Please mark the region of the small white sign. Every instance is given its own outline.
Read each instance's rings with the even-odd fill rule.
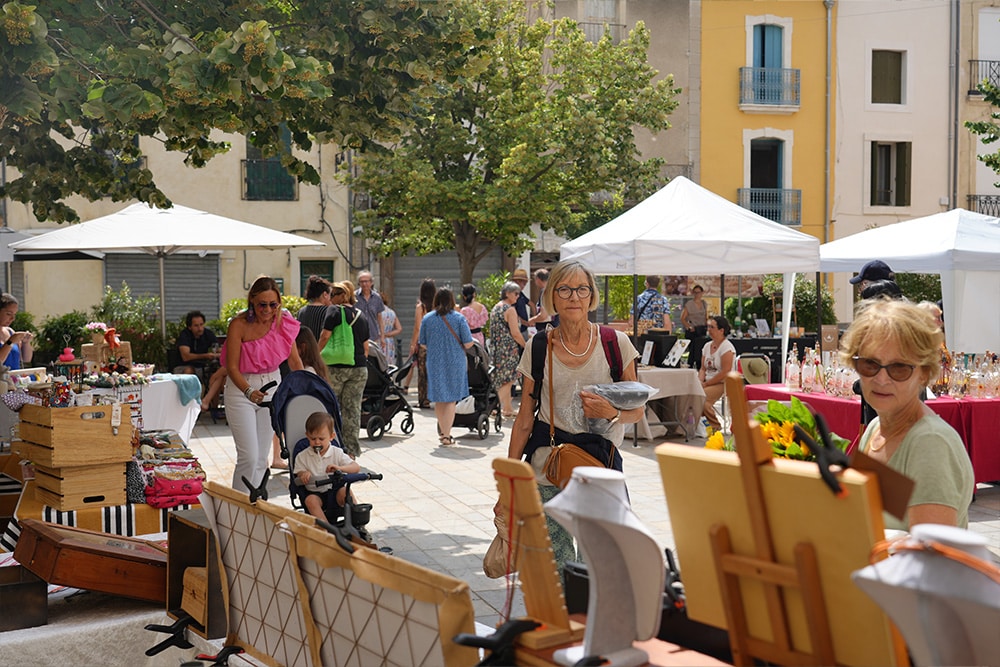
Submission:
[[[654,349],[655,345],[654,341],[650,340],[647,340],[644,345],[642,356],[640,361],[641,365],[648,365]]]
[[[675,342],[670,351],[663,361],[661,366],[668,368],[676,368],[680,365],[681,358],[691,342],[691,340],[686,338],[682,339],[679,339]]]
[[[760,318],[756,318],[755,323],[758,337],[770,337],[770,329],[767,320]]]

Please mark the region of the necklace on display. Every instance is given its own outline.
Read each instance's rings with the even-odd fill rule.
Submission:
[[[559,339],[560,343],[566,352],[572,356],[577,358],[581,358],[587,355],[593,342],[593,332],[594,330],[592,325],[588,323],[589,334],[587,347],[585,349],[582,353],[575,353],[566,345],[562,331],[559,332]]]

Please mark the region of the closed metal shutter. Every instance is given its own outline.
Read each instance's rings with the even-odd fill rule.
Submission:
[[[180,321],[186,313],[192,310],[201,310],[209,321],[218,318],[220,310],[220,263],[218,254],[207,254],[203,257],[193,253],[167,256],[164,263],[165,307],[166,321],[171,322]],[[153,256],[144,254],[108,254],[105,258],[105,284],[115,290],[120,289],[123,281],[127,283],[133,296],[159,296],[159,259]]]
[[[396,255],[394,261],[395,271],[394,290],[392,305],[398,316],[403,328],[403,333],[397,338],[402,342],[403,356],[407,357],[409,342],[412,336],[414,315],[420,284],[424,278],[433,278],[438,287],[449,286],[455,294],[456,301],[460,307],[461,291],[460,271],[457,254],[453,252],[444,252],[437,254],[422,256],[409,255],[402,256]],[[474,272],[474,282],[501,270],[503,256],[500,249],[496,248],[479,262]]]

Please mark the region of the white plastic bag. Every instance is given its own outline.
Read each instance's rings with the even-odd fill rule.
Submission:
[[[584,391],[594,393],[608,400],[614,408],[621,410],[629,410],[641,407],[653,396],[658,392],[657,388],[635,381],[624,381],[613,383],[590,385],[583,387]],[[590,433],[602,435],[608,432],[612,427],[608,419],[588,419]]]
[[[456,407],[456,414],[473,414],[475,411],[475,400],[473,396],[469,395],[457,402]]]

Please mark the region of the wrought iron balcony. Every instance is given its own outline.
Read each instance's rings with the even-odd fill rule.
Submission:
[[[245,159],[241,161],[243,174],[243,199],[255,201],[292,201],[297,200],[297,180],[277,160],[263,159]]]
[[[765,218],[784,225],[801,225],[801,189],[746,188],[740,188],[738,192],[738,204]]]
[[[968,195],[968,210],[995,217],[1000,217],[1000,195]]]
[[[740,67],[740,105],[765,105],[791,107],[800,107],[800,84],[801,74],[799,69],[783,68],[770,68]]]
[[[588,42],[595,43],[599,42],[606,32],[610,34],[613,44],[619,44],[624,36],[626,26],[622,24],[603,22],[579,22],[578,25],[583,31]]]
[[[982,95],[977,87],[982,81],[987,80],[994,86],[1000,87],[1000,61],[994,60],[970,60],[970,86],[969,95]]]

